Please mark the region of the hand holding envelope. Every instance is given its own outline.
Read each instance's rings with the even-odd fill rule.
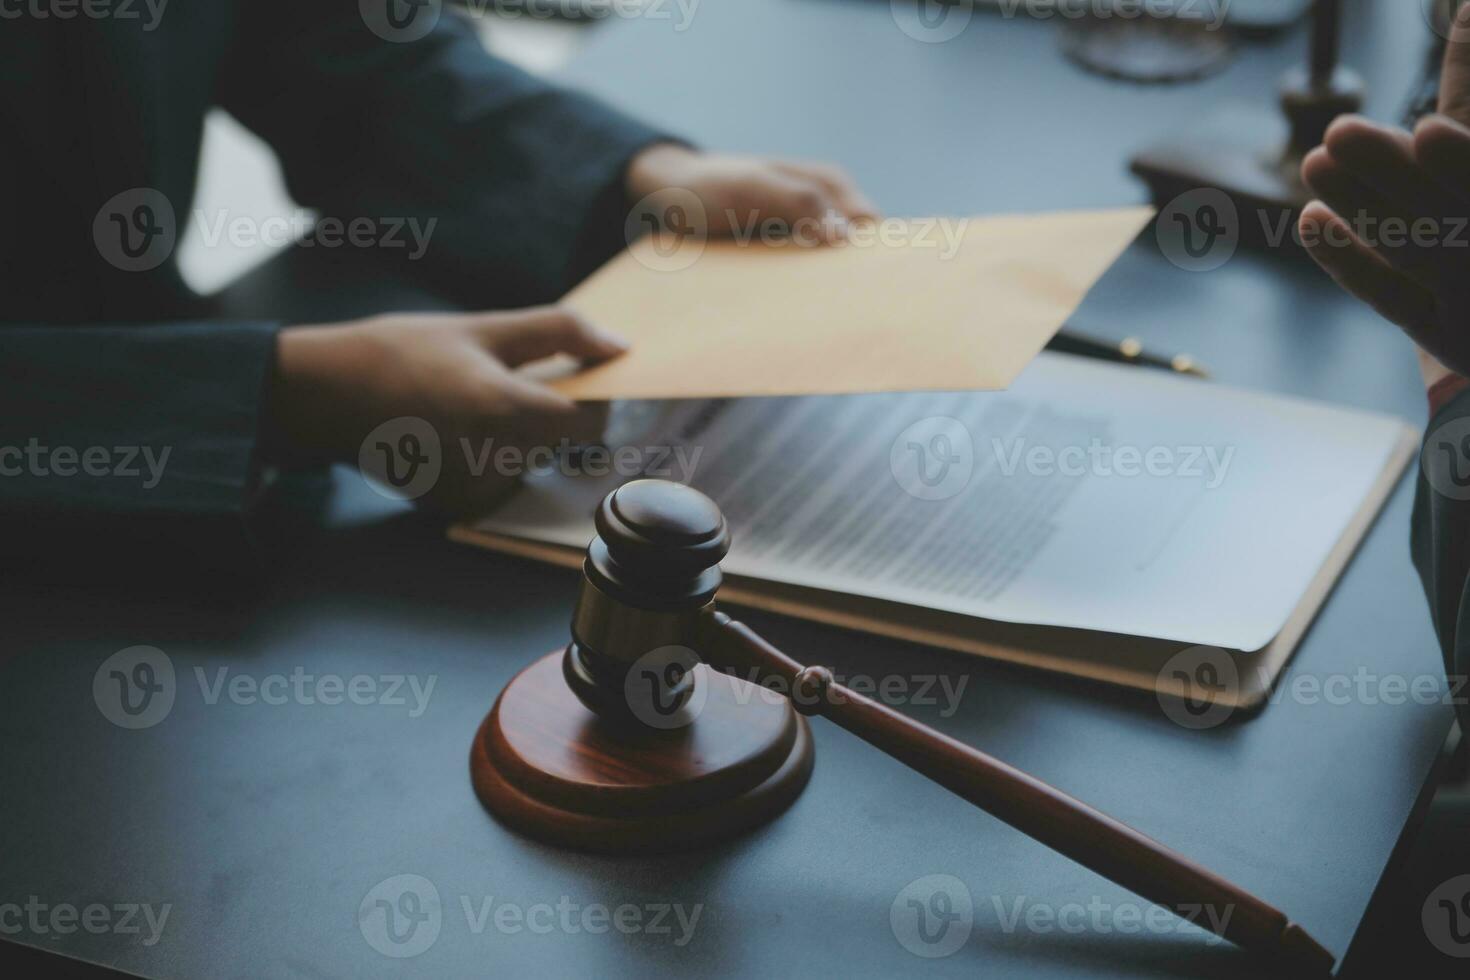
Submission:
[[[666,239],[644,238],[612,260],[564,298],[563,304],[632,341],[629,353],[578,372],[564,364],[538,373],[560,392],[578,400],[724,397],[938,390],[996,390],[1006,388],[1072,314],[1085,295],[1153,215],[1148,207],[1118,210],[962,219],[891,219],[843,244],[815,247],[753,237],[747,242],[686,240],[671,249]]]

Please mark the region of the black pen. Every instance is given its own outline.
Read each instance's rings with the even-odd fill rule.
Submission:
[[[1104,360],[1166,370],[1199,378],[1209,378],[1208,371],[1189,354],[1179,354],[1172,357],[1166,357],[1147,353],[1137,338],[1126,338],[1117,342],[1106,340],[1064,329],[1058,332],[1047,346],[1048,350]]]

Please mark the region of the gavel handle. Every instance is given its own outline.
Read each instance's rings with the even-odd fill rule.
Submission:
[[[1294,975],[1329,975],[1334,956],[1275,908],[1143,834],[1023,772],[836,683],[825,667],[803,667],[744,625],[712,609],[701,619],[701,656],[711,668],[735,672],[756,683],[780,682],[802,714],[819,714],[1016,829],[1129,890],[1245,948],[1291,966]]]

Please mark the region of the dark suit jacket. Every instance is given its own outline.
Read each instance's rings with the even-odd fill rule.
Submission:
[[[631,156],[661,135],[582,95],[563,91],[488,56],[470,28],[446,9],[428,36],[394,44],[368,28],[357,0],[213,0],[168,4],[159,19],[14,18],[0,30],[0,188],[7,222],[0,229],[0,532],[11,561],[66,555],[83,542],[86,557],[182,545],[213,567],[233,567],[249,544],[246,516],[255,497],[258,435],[278,324],[267,322],[213,322],[180,279],[173,257],[147,271],[120,249],[159,240],[160,212],[171,208],[178,235],[189,221],[205,112],[221,106],[275,148],[296,201],[329,215],[436,220],[429,248],[414,267],[467,306],[503,308],[553,300],[622,244],[622,175]],[[143,451],[170,455],[152,487]],[[129,451],[136,478],[116,474]]]
[[[1430,421],[1421,460],[1411,530],[1411,550],[1428,598],[1433,622],[1438,636],[1463,730],[1470,733],[1470,707],[1464,702],[1470,695],[1465,679],[1470,673],[1470,389],[1445,404]]]

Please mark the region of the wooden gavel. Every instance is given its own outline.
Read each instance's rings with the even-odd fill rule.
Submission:
[[[572,621],[573,640],[563,651],[532,666],[508,686],[477,737],[471,762],[477,790],[492,812],[526,832],[581,846],[616,849],[616,841],[638,842],[618,829],[668,817],[666,832],[681,833],[663,807],[686,806],[712,820],[750,798],[773,799],[780,773],[791,772],[798,755],[810,766],[804,722],[790,714],[791,737],[773,720],[770,745],[746,751],[727,768],[741,775],[722,785],[723,772],[694,772],[686,768],[741,731],[739,720],[698,746],[700,724],[721,724],[702,715],[665,730],[649,729],[650,708],[667,718],[699,700],[700,671],[674,657],[649,668],[651,650],[694,651],[708,668],[786,693],[793,711],[826,718],[1023,833],[1177,915],[1207,907],[1231,913],[1195,919],[1197,924],[1291,969],[1291,975],[1327,975],[1335,958],[1279,910],[1115,819],[1007,764],[838,684],[827,667],[802,665],[713,606],[731,536],[715,503],[689,486],[643,479],[625,485],[604,498],[594,517],[598,534],[587,550],[581,594]],[[554,658],[567,688],[598,718],[571,723],[548,677]],[[673,792],[684,784],[699,788],[697,801],[674,803]],[[639,773],[655,766],[669,752],[679,774]],[[780,753],[791,755],[758,772],[750,759]],[[754,728],[764,723],[749,700],[739,709]],[[804,771],[786,782],[792,799],[805,782]],[[768,804],[757,818],[769,819],[787,800]]]

